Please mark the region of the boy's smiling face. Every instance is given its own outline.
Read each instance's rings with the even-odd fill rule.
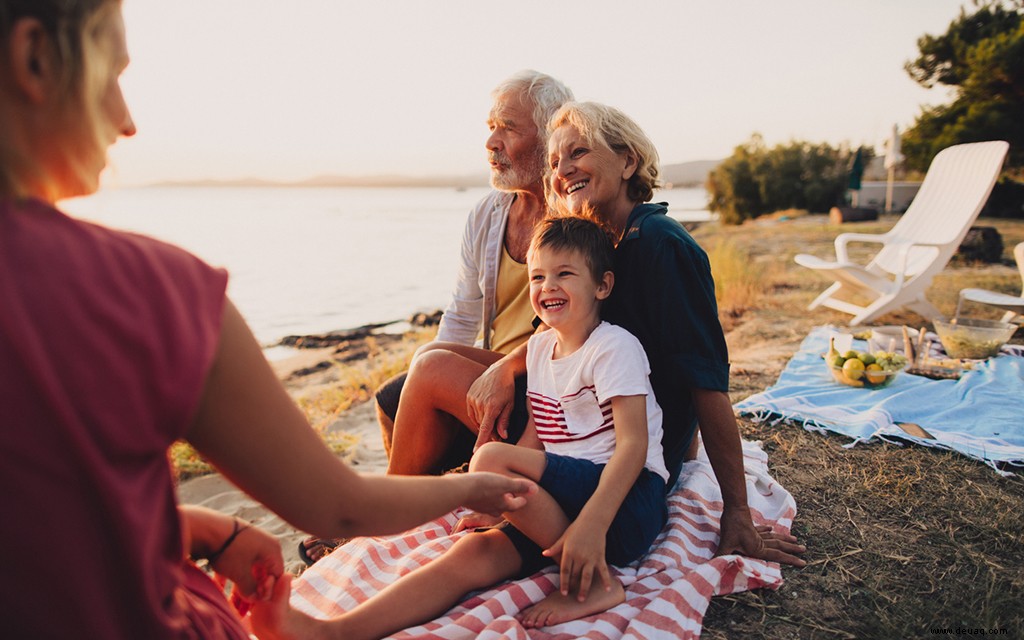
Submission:
[[[612,277],[610,271],[599,281],[595,280],[590,267],[582,254],[575,250],[541,247],[532,249],[528,257],[531,304],[536,314],[545,324],[554,329],[574,330],[579,328],[592,329],[599,317],[599,301],[605,299],[611,291]]]

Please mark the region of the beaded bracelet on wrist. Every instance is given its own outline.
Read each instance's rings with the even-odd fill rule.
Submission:
[[[238,518],[234,518],[233,531],[221,546],[214,552],[206,556],[207,564],[212,565],[221,557],[240,534],[251,526],[249,523],[242,524]]]

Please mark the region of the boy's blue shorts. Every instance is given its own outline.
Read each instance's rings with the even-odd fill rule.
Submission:
[[[607,532],[606,543],[606,562],[622,567],[637,559],[647,551],[667,521],[667,504],[664,479],[645,468],[627,495]],[[581,459],[545,452],[546,466],[538,485],[554,497],[571,522],[575,520],[596,489],[605,465]],[[500,529],[512,542],[522,559],[521,577],[528,576],[553,563],[553,559],[543,556],[541,548],[511,524],[505,523]]]

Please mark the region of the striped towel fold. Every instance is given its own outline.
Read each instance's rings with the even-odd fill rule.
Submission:
[[[517,622],[516,614],[555,590],[558,580],[557,568],[551,567],[526,579],[503,583],[489,590],[472,593],[440,618],[389,636],[394,639],[433,638],[450,640],[500,638],[567,640],[571,638],[624,639],[692,638],[700,635],[703,617],[712,596],[729,594],[762,587],[777,588],[783,583],[779,565],[734,555],[713,558],[719,535],[722,494],[703,450],[697,460],[685,464],[677,484],[669,497],[669,521],[647,555],[624,568],[611,568],[625,587],[627,601],[601,614],[540,629],[526,629]],[[355,607],[392,582],[439,556],[467,531],[450,535],[462,512],[456,511],[410,532],[392,537],[360,538],[342,546],[302,574],[295,582],[291,603],[296,608],[318,618],[331,618]],[[748,498],[756,524],[773,525],[777,530],[788,532],[797,509],[792,496],[767,473],[767,456],[757,443],[743,442]]]

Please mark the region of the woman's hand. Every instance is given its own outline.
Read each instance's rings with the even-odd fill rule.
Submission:
[[[563,596],[567,596],[571,592],[576,592],[578,600],[582,602],[586,599],[594,580],[596,573],[606,590],[612,589],[612,579],[605,558],[605,532],[575,520],[551,547],[543,551],[543,555],[553,558],[560,564],[560,589]]]
[[[217,574],[232,581],[235,584],[233,594],[240,594],[243,600],[267,600],[271,594],[269,590],[273,583],[266,581],[268,577],[280,577],[284,572],[284,563],[280,543],[276,537],[257,527],[250,525],[239,533],[227,548],[211,565]]]
[[[504,513],[518,510],[526,504],[528,497],[537,492],[537,485],[532,481],[521,478],[513,478],[491,472],[475,472],[463,474],[451,474],[446,476],[454,481],[470,483],[469,496],[461,503],[467,508],[478,513],[497,517]]]
[[[216,582],[224,589],[227,579],[234,583],[231,595],[233,602],[242,614],[252,600],[268,600],[273,580],[284,573],[284,563],[280,544],[276,537],[261,529],[241,520],[205,507],[194,505],[180,505],[179,512],[181,518],[185,549],[191,557],[206,558],[215,573]]]
[[[775,533],[770,526],[754,526],[747,507],[725,509],[721,519],[721,534],[716,556],[736,553],[749,557],[801,567],[805,566],[806,562],[793,554],[802,554],[806,550],[804,546],[797,544],[797,538],[789,534]]]

